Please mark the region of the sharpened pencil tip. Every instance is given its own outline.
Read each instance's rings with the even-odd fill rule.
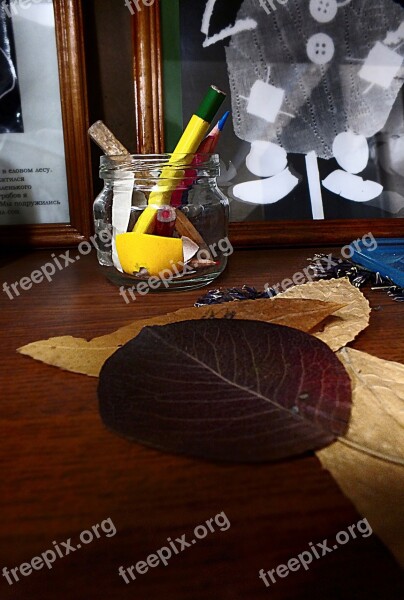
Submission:
[[[220,120],[218,124],[218,127],[219,131],[223,131],[224,128],[228,118],[230,114],[230,111],[227,111],[223,117]]]

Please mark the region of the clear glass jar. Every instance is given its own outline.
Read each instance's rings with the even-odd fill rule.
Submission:
[[[100,176],[104,181],[104,189],[94,202],[94,216],[99,262],[108,278],[118,285],[150,291],[172,289],[192,289],[208,285],[222,273],[233,250],[228,238],[229,201],[218,188],[217,181],[220,172],[218,155],[192,155],[164,154],[160,155],[138,155],[101,158]]]

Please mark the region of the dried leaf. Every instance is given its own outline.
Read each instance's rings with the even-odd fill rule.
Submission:
[[[329,347],[312,336],[292,328],[255,321],[216,319],[207,319],[146,328],[111,357],[102,368],[99,383],[100,413],[105,424],[118,433],[165,451],[227,461],[258,462],[283,458],[327,445],[347,430],[351,403],[351,382],[343,366]]]
[[[368,520],[373,530],[388,547],[404,568],[404,520],[403,516],[404,496],[404,466],[389,463],[349,447],[339,441],[326,448],[316,453],[324,468],[328,470],[334,478],[343,492],[353,503],[360,514]]]
[[[291,288],[285,292],[279,294],[278,298],[299,298],[323,300],[343,303],[344,307],[334,314],[338,319],[328,323],[323,332],[317,334],[316,336],[329,345],[332,350],[337,351],[356,338],[358,334],[366,328],[369,323],[370,307],[368,302],[361,292],[355,287],[351,285],[348,279],[333,279],[335,280],[313,282]]]
[[[338,356],[345,367],[351,378],[353,386],[353,409],[349,429],[345,437],[347,442],[375,456],[394,462],[401,462],[404,466],[404,365],[380,359],[359,351],[349,348],[339,351]]]
[[[404,520],[403,516],[404,494],[404,365],[380,359],[346,347],[337,355],[349,373],[353,386],[353,403],[351,419],[347,434],[336,443],[316,454],[325,468],[330,471],[344,493],[354,504],[359,512],[368,519],[373,529],[386,544],[404,567]]]
[[[18,352],[50,365],[59,367],[72,372],[84,374],[91,374],[95,365],[104,357],[104,362],[110,355],[112,349],[98,347],[84,339],[70,336],[64,336],[31,343],[19,349]]]
[[[343,303],[328,302],[307,300],[292,300],[275,298],[270,300],[247,301],[224,306],[205,307],[199,308],[188,308],[154,318],[136,321],[110,334],[95,338],[89,341],[80,338],[66,337],[58,337],[31,343],[19,349],[20,353],[46,363],[66,370],[91,376],[98,377],[101,367],[110,356],[121,346],[136,336],[146,326],[161,325],[188,320],[205,319],[210,317],[261,320],[290,326],[310,333],[329,316],[342,308]]]

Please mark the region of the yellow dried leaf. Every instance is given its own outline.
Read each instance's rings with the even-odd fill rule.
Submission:
[[[316,336],[327,344],[332,350],[337,351],[356,338],[358,334],[366,328],[369,323],[370,307],[368,302],[359,289],[350,284],[348,279],[333,280],[313,282],[291,288],[285,292],[281,293],[278,297],[283,298],[299,298],[338,302],[345,305],[334,316],[339,318],[334,320],[326,325],[323,332],[316,334]]]
[[[346,442],[376,456],[387,460],[400,462],[404,465],[404,365],[384,360],[350,348],[345,348],[337,354],[352,379],[353,393],[353,405],[349,429],[346,435]]]
[[[322,464],[333,476],[346,496],[351,500],[361,514],[368,519],[373,529],[390,549],[404,567],[404,520],[403,516],[404,492],[404,365],[380,359],[346,347],[337,354],[351,377],[353,390],[353,404],[350,425],[346,436],[330,446],[316,453]]]
[[[351,500],[360,514],[368,520],[373,530],[387,546],[404,568],[404,520],[403,516],[404,496],[404,467],[400,465],[389,463],[349,447],[339,441],[316,453],[323,467],[329,471],[336,481],[344,494]]]
[[[182,321],[214,317],[218,318],[229,317],[250,320],[260,320],[293,327],[307,332],[311,332],[328,317],[341,309],[342,303],[295,299],[293,300],[275,298],[271,301],[266,299],[260,300],[236,302],[230,304],[182,309],[172,313],[149,319],[134,322],[110,334],[95,338],[90,341],[78,338],[66,337],[53,338],[29,344],[18,350],[21,354],[29,356],[35,359],[66,370],[91,376],[97,377],[104,362],[121,346],[133,338],[146,326],[162,325]]]

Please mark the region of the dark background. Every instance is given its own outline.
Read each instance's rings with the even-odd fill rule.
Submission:
[[[225,110],[231,110],[230,90],[226,63],[225,48],[230,42],[230,37],[207,48],[203,48],[204,35],[200,30],[206,4],[205,0],[180,0],[180,15],[184,124],[190,118],[209,84],[214,83],[229,94]],[[244,220],[299,220],[312,219],[304,155],[298,154],[288,154],[289,167],[302,181],[288,196],[275,204],[262,207],[239,202],[230,196],[233,215],[242,215]],[[365,203],[352,202],[336,196],[322,187],[322,192],[326,219],[351,219],[404,217],[404,209],[396,215]],[[226,163],[231,160],[239,172],[233,184],[260,178],[252,175],[245,166],[245,159],[250,150],[250,144],[237,138],[232,127],[228,125],[219,146],[220,154]],[[242,0],[217,0],[211,21],[210,36],[235,23]],[[395,191],[404,195],[403,179],[399,176],[393,177],[385,172],[379,163],[371,159],[365,171],[359,174],[362,178],[380,182],[386,190]],[[327,160],[319,159],[320,176],[323,180],[336,169],[340,168],[335,159]],[[379,143],[376,137],[368,142],[371,147]],[[398,97],[397,103],[402,110],[402,96]],[[268,17],[263,9],[263,19]]]
[[[16,87],[0,100],[0,134],[9,132],[20,133],[24,132],[20,95],[17,77]],[[4,3],[0,1],[0,47],[11,60],[17,70],[13,34],[11,19],[6,14],[4,8]],[[0,53],[0,95],[9,88],[12,82],[12,77],[8,62],[2,53]]]
[[[136,37],[132,30],[132,17],[124,2],[113,0],[87,0],[83,4],[90,116],[91,123],[101,118],[131,152],[136,152],[136,121],[133,82],[133,60]],[[204,36],[200,31],[203,13],[206,5],[206,0],[180,0],[180,16],[183,89],[183,127],[193,113],[207,87],[214,82],[230,94],[225,55],[225,49],[229,39],[206,49],[202,47]],[[244,220],[311,220],[312,216],[306,176],[305,156],[297,154],[289,154],[289,165],[303,180],[289,196],[275,204],[265,207],[257,207],[231,199],[233,211]],[[352,202],[333,195],[322,188],[326,219],[356,219],[404,217],[404,210],[395,215],[374,206]],[[233,183],[254,179],[245,166],[245,159],[251,146],[235,136],[232,126],[227,125],[218,150],[227,164],[230,159],[238,170],[238,177]],[[235,21],[242,0],[217,0],[211,23],[211,34],[217,32]],[[403,178],[386,173],[379,164],[370,161],[362,177],[379,181],[389,190],[403,194]],[[102,188],[98,173],[100,151],[92,144],[93,167],[96,192]],[[326,161],[319,159],[320,175],[324,178],[338,167],[335,160]],[[397,110],[402,113],[403,95],[397,100]],[[230,96],[223,110],[230,108]],[[370,144],[378,143],[376,138]],[[230,192],[226,186],[223,191]],[[164,3],[172,0],[160,0]]]

